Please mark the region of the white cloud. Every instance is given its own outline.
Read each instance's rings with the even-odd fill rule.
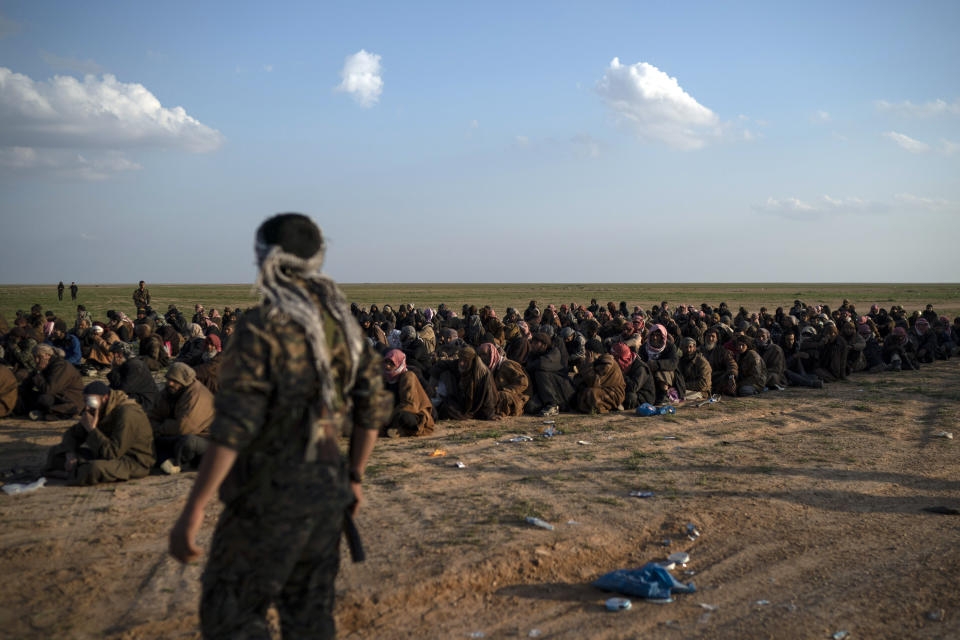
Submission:
[[[274,65],[270,64],[264,64],[262,68],[265,72],[269,73],[273,71],[274,69]]]
[[[944,115],[960,115],[960,98],[951,103],[949,103],[942,99],[937,99],[932,101],[921,104],[914,104],[910,101],[906,101],[899,103],[891,103],[885,100],[880,100],[876,103],[878,110],[892,112],[899,115],[914,117],[930,117]]]
[[[479,128],[479,124],[478,120],[474,119],[475,120],[471,120],[469,124],[469,128],[474,130]]]
[[[381,96],[384,83],[382,77],[381,56],[361,50],[355,54],[346,57],[344,66],[341,72],[342,82],[334,90],[349,93],[360,106],[368,108],[376,104]]]
[[[884,136],[896,142],[900,147],[909,152],[916,154],[924,153],[930,151],[930,146],[927,144],[900,133],[892,131],[881,134]]]
[[[867,200],[855,197],[837,198],[825,195],[818,199],[809,202],[794,198],[777,199],[770,197],[763,203],[752,205],[754,210],[764,213],[779,215],[790,218],[807,219],[830,215],[858,214],[871,215],[880,215],[894,212],[911,213],[957,211],[960,207],[957,203],[942,199],[921,197],[906,193],[895,194],[890,201]]]
[[[81,60],[76,58],[59,56],[47,51],[41,50],[40,55],[41,59],[52,68],[59,69],[82,74],[95,74],[100,73],[104,70],[100,65],[91,59]]]
[[[949,156],[954,154],[960,151],[960,144],[945,139],[941,139],[940,151],[945,155]]]
[[[98,150],[91,153],[81,153],[73,150],[43,148],[39,149],[28,147],[0,147],[0,167],[28,173],[52,174],[62,177],[94,181],[103,180],[118,172],[138,170],[142,167],[118,151],[106,151]]]
[[[109,73],[100,78],[88,74],[82,81],[69,76],[55,76],[47,82],[39,82],[0,66],[0,147],[41,147],[65,149],[99,148],[116,149],[146,147],[174,148],[195,152],[210,152],[222,145],[223,135],[188,115],[182,107],[165,108],[156,97],[141,84],[120,82]]]
[[[523,135],[516,135],[514,139],[514,144],[520,147],[524,147],[528,146],[530,142],[528,137]]]
[[[827,111],[819,110],[812,116],[812,120],[816,123],[826,123],[831,121],[832,119],[831,115]]]
[[[596,91],[620,123],[630,127],[640,139],[646,142],[660,142],[677,149],[689,150],[702,148],[708,140],[720,136],[720,120],[709,108],[700,104],[682,89],[676,80],[652,65],[642,62],[627,66],[620,63],[619,58],[614,58],[603,77],[597,84]]]

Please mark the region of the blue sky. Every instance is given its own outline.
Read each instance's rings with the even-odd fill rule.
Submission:
[[[328,239],[327,271],[344,282],[528,282],[959,281],[960,220],[960,3],[646,3],[256,3],[32,2],[0,2],[0,216],[4,230],[0,282],[252,282],[252,239],[258,222],[276,211],[302,211],[317,219]]]

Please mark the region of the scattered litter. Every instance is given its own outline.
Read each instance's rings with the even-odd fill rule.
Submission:
[[[942,438],[953,440],[953,435],[951,432],[941,431],[933,435],[935,436],[933,437]]]
[[[951,515],[960,515],[960,510],[959,510],[944,506],[934,506],[930,507],[924,507],[922,510],[926,512],[938,514]]]
[[[604,603],[608,611],[616,611],[629,610],[632,606],[632,602],[626,598],[621,598],[613,597],[615,598],[610,598]]]
[[[534,438],[530,436],[524,435],[519,435],[502,441],[498,441],[498,444],[505,443],[510,443],[529,442],[534,440]]]
[[[758,600],[753,603],[753,604],[757,606],[765,606],[770,604],[770,601],[766,600]]]
[[[691,593],[697,590],[692,582],[685,585],[677,580],[665,569],[655,563],[648,563],[639,569],[625,569],[613,571],[602,576],[595,581],[593,585],[604,590],[652,600],[665,600],[670,599],[672,593]]]
[[[578,526],[582,524],[574,520],[569,520],[565,523],[568,525],[571,525]]]
[[[557,430],[554,426],[550,425],[543,429],[540,435],[547,438],[552,437],[556,435],[562,435],[562,431]]]
[[[460,469],[466,468],[466,464],[461,461],[457,461],[453,466]]]
[[[694,570],[687,570],[683,572],[685,573],[683,574],[690,576],[696,575],[697,572]]]
[[[527,516],[525,520],[529,524],[545,529],[550,530],[554,530],[554,526],[539,518],[531,516]]]
[[[482,631],[476,631],[469,634],[470,639],[471,638],[484,638],[486,634]]]
[[[690,557],[688,553],[684,552],[676,552],[669,555],[667,560],[681,565],[686,565],[689,561]]]
[[[446,456],[447,452],[444,450],[437,448],[439,449],[436,449],[432,452],[428,454],[428,457],[441,457]]]
[[[661,544],[664,546],[670,546],[672,543],[673,542],[669,539],[664,539]]]
[[[709,404],[716,403],[720,401],[720,394],[713,394],[710,398],[699,403],[695,406],[699,408]]]
[[[686,530],[688,538],[693,541],[701,535],[699,531],[696,526],[692,523],[688,523],[686,526]]]
[[[651,491],[645,491],[635,490],[630,492],[629,496],[639,498],[649,498],[654,497],[655,493]]]
[[[679,439],[675,436],[664,436],[663,435],[662,440],[676,440]]]
[[[944,613],[945,613],[943,609],[939,609],[939,610],[927,612],[925,616],[927,620],[937,622],[944,620]]]
[[[581,440],[576,442],[579,445],[592,445],[592,442]]]
[[[831,637],[834,640],[844,640],[850,635],[848,631],[842,630],[834,633]]]
[[[546,420],[548,421],[543,421],[543,424],[546,425],[554,425],[556,421],[552,420]]]
[[[669,571],[675,569],[676,565],[673,561],[665,561],[657,562],[658,565]]]
[[[795,604],[791,603],[786,603],[788,604],[779,605],[781,606],[785,609],[790,612],[795,612],[799,609],[798,608]]]
[[[528,634],[529,639],[530,638],[537,638],[541,636],[542,635],[542,631],[536,628],[531,630]]]
[[[703,609],[707,610],[708,611],[716,611],[719,607],[716,605],[705,603],[699,603],[699,606]]]
[[[6,484],[2,487],[3,491],[8,495],[15,495],[32,492],[37,490],[45,485],[46,481],[46,477],[41,477],[35,481],[27,484],[18,483]]]

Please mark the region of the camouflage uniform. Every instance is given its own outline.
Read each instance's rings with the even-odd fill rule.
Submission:
[[[151,297],[148,289],[145,287],[141,290],[139,287],[133,292],[132,297],[134,304],[137,308],[145,308],[150,305]]]
[[[339,563],[339,539],[343,531],[344,514],[353,497],[336,437],[352,428],[377,429],[390,418],[391,397],[383,388],[381,359],[369,346],[364,349],[354,389],[345,398],[342,381],[348,374],[349,353],[340,326],[325,310],[322,315],[330,354],[335,407],[319,406],[319,381],[304,329],[281,314],[269,317],[265,306],[243,315],[224,357],[220,390],[216,397],[216,416],[210,432],[213,440],[240,453],[220,494],[226,506],[217,525],[203,579],[201,622],[204,638],[271,638],[265,614],[271,604],[277,606],[284,638],[334,638],[334,582]],[[311,424],[321,428],[315,448],[315,461],[307,462]]]

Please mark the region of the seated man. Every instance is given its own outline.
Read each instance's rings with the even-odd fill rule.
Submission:
[[[497,405],[497,414],[503,416],[519,416],[523,414],[524,407],[529,399],[529,380],[525,372],[520,364],[506,358],[498,347],[491,343],[484,343],[477,350],[480,358],[493,374],[498,394]]]
[[[661,324],[655,324],[651,329],[647,337],[647,341],[640,353],[654,377],[656,392],[656,404],[667,402],[674,402],[684,399],[683,386],[677,376],[677,367],[679,363],[679,355],[674,344],[668,341],[666,328]],[[671,390],[676,394],[676,398],[671,397]]]
[[[625,396],[625,383],[621,368],[613,356],[604,352],[602,342],[597,338],[593,338],[586,344],[582,370],[577,376],[574,382],[577,408],[582,412],[590,414],[596,413],[600,414],[617,410],[622,406]]]
[[[656,397],[656,392],[654,379],[647,364],[623,342],[616,342],[611,345],[610,352],[619,365],[625,381],[625,397],[623,403],[624,408],[628,410],[634,409],[641,404],[646,403],[654,404]]]
[[[739,355],[737,362],[739,374],[737,382],[737,396],[750,396],[759,394],[763,391],[766,383],[767,373],[763,360],[754,348],[753,340],[745,335],[739,335],[735,342]]]
[[[54,329],[50,339],[50,343],[64,352],[64,359],[75,367],[79,367],[82,362],[82,351],[80,342],[76,335],[67,332],[67,327],[65,321],[58,319],[54,323]]]
[[[146,323],[140,323],[135,326],[135,334],[139,341],[139,356],[145,363],[151,371],[158,371],[170,363],[170,358],[160,338],[154,334],[150,324]]]
[[[211,393],[216,394],[219,389],[219,385],[220,369],[223,362],[220,336],[212,334],[207,336],[206,341],[206,350],[201,358],[201,363],[194,366],[197,379],[209,389]]]
[[[692,338],[687,337],[680,341],[682,354],[679,362],[678,369],[684,379],[686,391],[685,400],[700,400],[711,397],[712,370],[709,363],[703,355],[699,352],[696,341]]]
[[[756,350],[763,360],[767,372],[766,387],[783,391],[789,383],[785,374],[786,366],[786,361],[783,349],[772,341],[770,332],[766,329],[760,329],[757,333],[755,344]]]
[[[167,384],[150,416],[156,440],[157,457],[164,472],[170,474],[179,473],[185,464],[198,464],[208,445],[207,434],[214,417],[214,397],[205,386],[197,380],[194,370],[186,364],[174,362],[166,373]]]
[[[111,390],[101,380],[89,384],[83,390],[85,408],[78,422],[65,433],[60,443],[49,450],[45,473],[66,478],[71,484],[86,485],[145,477],[155,460],[153,439],[148,418],[140,406],[121,391]]]
[[[708,329],[704,334],[704,343],[701,350],[711,367],[712,376],[711,385],[713,392],[736,396],[736,378],[738,373],[736,360],[733,354],[721,345],[719,339],[719,329],[715,326]]]
[[[159,400],[159,391],[148,367],[140,358],[134,356],[132,346],[122,341],[117,340],[109,346],[112,368],[107,377],[109,384],[112,389],[123,391],[127,396],[138,402],[148,415]]]
[[[525,368],[531,383],[531,397],[525,408],[525,412],[529,414],[539,413],[543,418],[555,415],[566,408],[573,395],[573,388],[566,375],[561,354],[558,348],[554,346],[550,335],[540,332],[535,335],[531,341]]]
[[[36,373],[22,381],[19,392],[22,413],[28,413],[32,420],[69,418],[77,415],[83,407],[83,386],[79,371],[72,365],[63,359],[62,352],[51,345],[44,343],[34,347],[34,357],[36,364]]]
[[[11,368],[0,363],[0,417],[5,417],[9,415],[14,411],[17,401],[19,384]]]
[[[493,377],[488,369],[478,357],[475,350],[468,345],[460,350],[458,361],[458,380],[455,393],[445,399],[438,409],[439,416],[446,419],[478,419],[489,420],[497,418],[497,391]]]
[[[384,355],[385,386],[394,396],[394,407],[390,422],[382,428],[382,434],[389,437],[393,436],[412,437],[428,435],[433,433],[435,423],[432,405],[417,376],[406,368],[406,356],[402,350],[392,349]]]

